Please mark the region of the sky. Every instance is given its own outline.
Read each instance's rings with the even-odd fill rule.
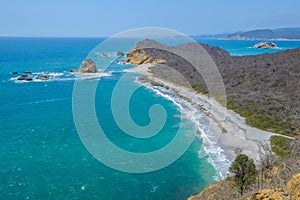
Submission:
[[[188,35],[194,35],[224,33],[228,33],[258,29],[289,27],[300,27],[300,0],[294,0],[205,0],[116,0],[7,0],[0,0],[0,36],[65,37],[107,37],[130,29],[146,27],[159,27],[173,29]]]

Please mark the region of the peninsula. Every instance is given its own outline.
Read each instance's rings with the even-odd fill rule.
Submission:
[[[149,76],[142,77],[140,81],[167,88],[205,112],[211,119],[212,132],[222,132],[216,143],[222,147],[228,159],[232,162],[238,153],[244,153],[253,158],[261,170],[269,170],[267,175],[276,180],[279,173],[284,174],[285,184],[291,179],[293,174],[300,173],[299,167],[300,163],[296,156],[300,151],[293,148],[299,145],[300,122],[299,118],[300,108],[300,91],[296,92],[300,87],[299,76],[300,48],[283,51],[278,53],[239,57],[231,56],[223,49],[201,44],[214,61],[223,79],[226,91],[227,101],[223,102],[210,96],[207,86],[203,78],[189,62],[170,52],[183,50],[192,52],[196,46],[192,43],[174,47],[168,47],[152,40],[144,40],[133,47],[128,53],[125,60],[128,63],[140,65],[128,71],[143,73]],[[230,185],[230,181],[223,181],[205,190],[205,194],[213,192],[217,195],[224,195],[221,188]],[[272,155],[277,160],[288,164],[293,173],[288,173],[285,167],[278,166],[278,161],[266,166],[262,163],[267,157]],[[188,88],[180,81],[179,76],[173,73],[174,69],[190,83],[192,89]],[[287,152],[289,156],[281,156],[277,148],[294,149]],[[192,199],[206,199],[202,194]],[[227,191],[227,197],[232,199],[231,193]],[[221,115],[225,109],[226,116]],[[225,117],[226,121],[220,121]],[[275,185],[269,184],[269,188]]]

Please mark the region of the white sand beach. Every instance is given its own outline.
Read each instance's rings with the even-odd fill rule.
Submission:
[[[148,69],[152,65],[141,65],[127,71],[129,72],[142,73],[148,76],[149,80],[164,86],[178,95],[205,112],[210,119],[210,124],[209,129],[206,133],[208,137],[214,137],[215,139],[216,145],[222,148],[228,160],[232,162],[236,156],[237,151],[245,154],[254,159],[256,163],[259,163],[260,159],[264,154],[264,149],[260,146],[263,144],[269,144],[269,138],[273,135],[277,135],[277,134],[261,130],[250,126],[246,124],[245,119],[238,114],[231,110],[229,110],[213,99],[205,95],[197,93],[191,89],[181,86],[175,85],[172,83],[151,76]]]

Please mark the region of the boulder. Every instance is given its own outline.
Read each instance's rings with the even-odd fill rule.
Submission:
[[[24,72],[22,73],[24,74],[32,74],[34,72],[26,71]]]
[[[18,74],[18,72],[11,72],[11,74]]]
[[[96,65],[94,61],[90,59],[85,59],[82,63],[81,68],[77,71],[84,73],[96,73],[97,71]]]
[[[42,75],[34,77],[39,80],[48,80],[50,78],[47,76]]]
[[[21,76],[17,78],[17,80],[28,81],[32,81],[33,79],[31,77],[25,76]]]
[[[271,42],[261,42],[259,43],[254,45],[253,48],[257,48],[268,49],[273,49],[278,48],[276,44]]]

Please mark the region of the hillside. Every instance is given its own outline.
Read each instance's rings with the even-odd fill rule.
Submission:
[[[234,110],[241,115],[245,117],[248,124],[262,129],[292,136],[294,140],[278,136],[271,136],[271,147],[260,144],[267,154],[261,159],[257,166],[259,173],[257,177],[257,183],[253,183],[251,187],[246,191],[245,196],[240,196],[238,192],[232,187],[234,183],[231,177],[211,185],[199,194],[190,198],[191,200],[214,199],[246,199],[250,200],[265,199],[299,199],[300,171],[300,147],[299,143],[300,139],[300,59],[300,48],[288,50],[272,54],[267,54],[252,56],[230,56],[228,52],[217,47],[213,47],[206,45],[202,45],[203,47],[213,60],[218,68],[223,79],[226,91],[227,101],[227,107]],[[161,44],[151,40],[145,40],[135,45],[136,46],[128,52],[125,62],[137,64],[152,64],[151,71],[153,76],[165,80],[172,82],[178,85],[184,85],[180,76],[184,76],[196,92],[203,93],[209,95],[207,88],[202,76],[195,69],[191,63],[174,53],[175,52],[183,51],[187,53],[198,52],[195,43],[191,43],[173,47],[167,47]],[[207,63],[202,63],[202,67],[207,68]],[[174,73],[175,69],[179,74]],[[215,76],[211,73],[209,76]]]
[[[232,109],[245,117],[248,124],[259,128],[265,130],[282,134],[293,135],[299,134],[300,128],[300,48],[288,50],[272,54],[267,54],[251,56],[230,56],[228,52],[217,47],[213,47],[206,45],[202,45],[217,65],[223,79],[226,91],[228,108]],[[178,83],[176,76],[172,75],[169,69],[162,65],[167,65],[177,71],[187,79],[194,89],[203,93],[207,93],[207,87],[201,75],[197,73],[194,67],[184,59],[169,52],[158,49],[163,45],[151,40],[147,40],[137,44],[127,55],[126,62],[131,62],[137,64],[150,63],[157,64],[152,69],[153,75],[171,81]],[[170,48],[177,49],[181,49],[192,52],[195,47],[192,43]],[[143,48],[141,52],[140,47],[144,47],[151,44],[151,48]],[[141,58],[141,54],[143,59],[135,62],[137,58]]]

